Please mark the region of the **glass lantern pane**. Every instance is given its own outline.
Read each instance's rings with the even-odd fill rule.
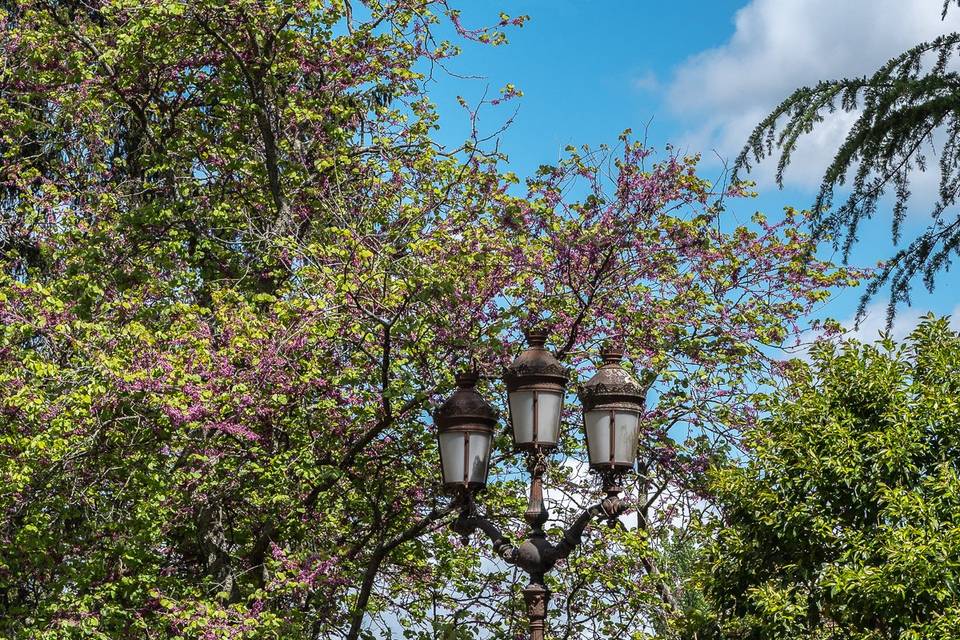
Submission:
[[[585,428],[589,451],[589,459],[591,464],[608,464],[610,459],[610,412],[606,410],[586,411],[584,415]]]
[[[632,466],[636,458],[638,437],[639,413],[617,411],[615,415],[615,427],[616,431],[615,446],[615,462]]]
[[[531,391],[516,391],[509,393],[509,398],[511,421],[513,426],[515,443],[519,445],[522,444],[527,444],[533,441],[533,401],[534,393]]]
[[[454,431],[439,434],[439,440],[444,483],[464,483],[464,449],[466,445],[464,432]]]
[[[472,483],[480,483],[485,485],[488,473],[489,458],[491,443],[491,435],[488,433],[471,433],[469,445],[470,449],[469,454],[468,481]]]
[[[536,438],[538,442],[555,444],[558,440],[563,394],[559,392],[538,391],[538,433]]]

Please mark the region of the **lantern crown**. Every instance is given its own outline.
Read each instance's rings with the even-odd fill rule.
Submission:
[[[556,385],[561,389],[566,386],[569,376],[569,372],[545,346],[548,334],[544,327],[536,327],[524,332],[529,346],[505,369],[504,380],[509,391],[513,391],[523,386],[534,384]]]
[[[478,374],[473,369],[465,369],[456,375],[457,390],[434,412],[434,420],[440,430],[449,428],[464,424],[485,425],[492,430],[497,420],[497,413],[490,404],[486,402],[476,389],[476,384],[479,378]]]
[[[627,370],[623,368],[620,364],[624,356],[624,350],[620,345],[612,342],[606,342],[601,352],[602,364],[593,377],[581,386],[578,395],[583,405],[584,410],[588,411],[600,405],[617,404],[626,404],[643,406],[645,399],[640,386]]]

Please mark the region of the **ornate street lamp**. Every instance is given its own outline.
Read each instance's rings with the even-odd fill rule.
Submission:
[[[494,426],[497,421],[496,412],[475,389],[478,377],[475,371],[464,371],[456,376],[458,388],[452,396],[438,408],[433,417],[438,429],[438,440],[441,462],[443,484],[447,489],[463,492],[475,492],[485,487],[489,466],[489,459]]]
[[[548,333],[541,329],[532,329],[525,334],[530,348],[522,352],[506,370],[504,377],[508,392],[508,399],[515,446],[519,451],[545,451],[554,449],[558,444],[562,405],[569,373],[545,346]]]
[[[505,370],[504,379],[507,389],[515,449],[526,453],[528,470],[531,475],[531,487],[525,519],[531,529],[530,537],[544,538],[543,526],[549,518],[549,513],[543,504],[543,488],[542,479],[546,469],[546,456],[557,447],[560,433],[561,413],[569,372],[545,346],[548,335],[544,329],[534,328],[525,333],[529,346]]]
[[[582,386],[579,395],[583,408],[585,434],[587,442],[590,468],[598,473],[615,476],[632,470],[635,464],[639,430],[639,420],[644,404],[644,397],[640,386],[620,364],[624,355],[623,350],[608,342],[601,354],[603,364],[592,378]]]
[[[515,448],[526,455],[531,484],[525,519],[530,528],[527,539],[517,546],[510,542],[492,522],[478,513],[474,499],[476,492],[485,486],[492,432],[496,419],[493,411],[475,390],[476,375],[458,376],[458,391],[434,414],[439,433],[444,485],[460,499],[460,514],[450,527],[466,539],[479,529],[491,540],[495,554],[529,574],[529,584],[523,589],[532,640],[543,640],[547,608],[550,594],[544,583],[544,575],[579,545],[585,528],[594,518],[606,519],[611,526],[626,509],[626,504],[619,498],[621,477],[632,469],[636,451],[639,417],[643,404],[641,389],[619,365],[623,352],[609,349],[604,352],[604,364],[582,390],[591,470],[600,475],[607,497],[583,511],[555,545],[547,540],[543,527],[550,516],[543,502],[542,478],[546,470],[546,457],[557,445],[560,434],[560,416],[569,373],[545,347],[547,335],[543,330],[532,330],[526,334],[530,346],[506,369],[505,376]]]

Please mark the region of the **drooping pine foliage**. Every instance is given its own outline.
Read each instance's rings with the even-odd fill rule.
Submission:
[[[960,76],[956,69],[956,55],[960,41],[960,33],[950,33],[918,45],[887,62],[871,76],[824,81],[815,86],[798,88],[757,125],[736,161],[733,174],[750,170],[752,163],[779,152],[776,180],[782,188],[784,173],[802,136],[811,133],[826,115],[840,110],[860,114],[823,176],[821,187],[813,206],[816,237],[831,237],[847,259],[864,221],[873,217],[885,195],[893,195],[892,238],[899,245],[911,189],[911,175],[915,169],[928,169],[927,149],[933,149],[938,158],[940,179],[937,197],[930,211],[931,220],[927,228],[888,259],[861,299],[860,311],[882,287],[889,285],[891,298],[888,314],[891,320],[898,303],[909,303],[912,285],[919,276],[928,290],[933,290],[937,274],[948,269],[960,246],[960,213],[956,208],[960,191]],[[849,193],[838,203],[835,198],[838,187],[849,186]],[[933,135],[943,133],[946,141],[933,146]],[[947,0],[943,7],[943,17],[956,0]]]

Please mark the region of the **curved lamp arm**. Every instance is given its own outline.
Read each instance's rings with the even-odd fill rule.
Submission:
[[[564,531],[561,541],[554,548],[554,555],[556,560],[564,559],[570,555],[575,548],[581,544],[583,532],[588,524],[595,518],[606,519],[612,527],[616,520],[627,508],[627,502],[612,494],[599,503],[585,509],[578,517],[571,526]]]
[[[490,520],[466,509],[451,523],[451,529],[465,538],[479,529],[490,539],[494,552],[510,564],[515,564],[517,556],[517,548]]]
[[[543,574],[551,569],[557,561],[566,558],[581,544],[583,531],[594,518],[605,519],[612,526],[627,507],[627,503],[611,490],[601,502],[586,509],[579,515],[572,525],[565,530],[559,543],[554,545],[545,540],[541,534],[526,541],[519,547],[515,545],[501,532],[497,526],[485,517],[478,514],[471,496],[467,496],[459,515],[450,525],[453,531],[466,538],[479,529],[490,539],[494,552],[508,563],[519,567],[542,580]]]

